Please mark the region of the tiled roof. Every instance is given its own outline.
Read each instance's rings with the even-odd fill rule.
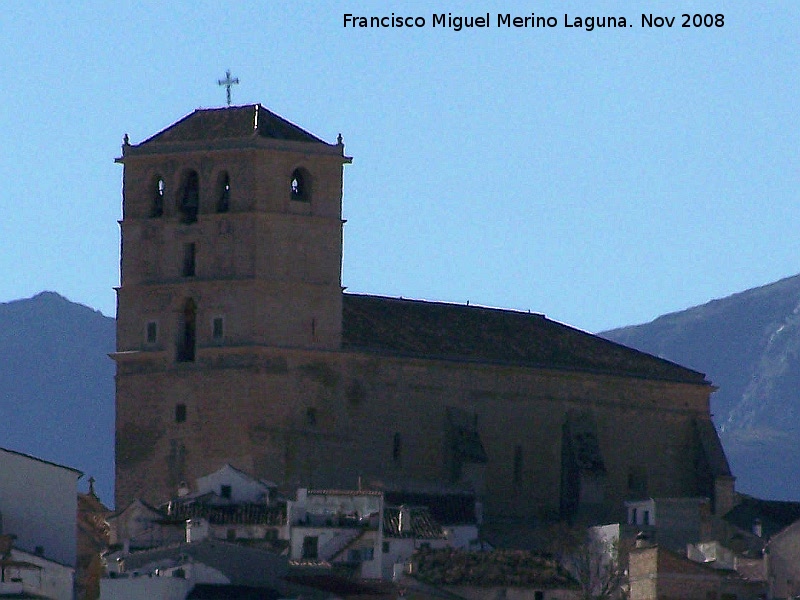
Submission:
[[[231,543],[220,540],[207,539],[198,542],[174,544],[130,553],[125,558],[126,571],[131,572],[161,565],[176,566],[186,561],[187,557],[216,569],[223,573],[233,585],[268,586],[282,589],[281,581],[288,570],[288,559],[268,550]]]
[[[225,584],[196,584],[185,598],[188,600],[220,600],[224,599],[253,600],[276,600],[284,595],[280,592],[271,588],[263,587],[246,586]]]
[[[723,517],[726,521],[745,531],[751,531],[756,520],[761,521],[762,533],[762,539],[769,539],[782,530],[800,519],[800,502],[787,501],[764,500],[740,494],[741,501]]]
[[[425,507],[386,506],[383,513],[384,535],[388,537],[404,538],[411,537],[418,539],[441,539],[446,537],[443,527],[431,515],[430,511]],[[410,523],[402,523],[403,517],[401,516],[404,512],[408,515]]]
[[[385,502],[390,505],[398,506],[403,505],[423,506],[427,508],[433,518],[439,523],[446,525],[474,524],[476,520],[475,505],[475,496],[468,494],[430,494],[387,491],[385,495]]]
[[[585,371],[704,384],[708,384],[703,374],[548,319],[541,315],[517,311],[366,295],[345,294],[343,300],[343,348],[389,355],[435,359],[467,361]]]
[[[286,523],[286,506],[282,504],[268,506],[264,504],[243,503],[227,505],[216,505],[201,503],[173,503],[168,519],[172,521],[184,521],[188,519],[201,518],[205,519],[212,525],[255,524],[279,527]]]
[[[337,489],[307,489],[307,496],[316,496],[314,495],[323,496],[381,496],[384,492],[373,490],[359,490]]]
[[[146,145],[177,142],[204,142],[242,138],[257,137],[301,142],[322,143],[327,145],[324,141],[258,104],[208,109],[198,109],[165,129],[137,145],[137,147]]]

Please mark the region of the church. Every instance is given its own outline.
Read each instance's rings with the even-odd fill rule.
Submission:
[[[341,138],[330,144],[257,104],[197,110],[137,145],[125,137],[119,162],[124,166],[121,230],[121,282],[117,291],[116,410],[116,507],[123,507],[137,497],[156,504],[174,497],[179,486],[229,464],[288,491],[298,487],[393,490],[414,493],[473,493],[480,501],[486,521],[574,520],[603,523],[623,519],[625,500],[650,497],[708,497],[717,515],[732,507],[734,480],[710,416],[709,399],[715,388],[702,374],[534,314],[462,305],[347,293],[342,287],[343,167],[351,163]]]

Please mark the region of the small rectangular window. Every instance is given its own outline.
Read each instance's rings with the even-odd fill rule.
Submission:
[[[146,340],[148,344],[155,344],[157,341],[158,333],[158,329],[157,322],[153,321],[147,322],[146,331]]]
[[[182,275],[185,277],[195,276],[196,270],[196,243],[189,243],[184,245],[184,257]]]
[[[522,481],[523,458],[522,448],[519,444],[514,447],[513,470],[513,483],[515,487],[519,486]]]
[[[390,551],[390,542],[386,541],[385,540],[382,544],[382,552],[385,553],[389,553]]]
[[[396,432],[393,439],[392,457],[393,461],[396,465],[400,464],[402,460],[402,437],[400,433]]]
[[[317,410],[313,407],[309,407],[306,411],[306,425],[311,426],[315,426],[317,423]]]
[[[643,511],[643,524],[646,525],[650,525],[650,513],[648,510],[644,510],[646,511]]]
[[[319,538],[316,536],[306,536],[303,540],[302,554],[302,558],[307,559],[318,559],[318,546]]]
[[[176,423],[182,423],[186,421],[186,404],[177,404],[175,408],[175,419]]]
[[[223,498],[230,499],[232,496],[232,489],[231,485],[221,485],[220,488],[220,496]]]
[[[214,341],[219,341],[223,339],[224,335],[224,319],[221,317],[214,317],[212,324],[212,333]]]

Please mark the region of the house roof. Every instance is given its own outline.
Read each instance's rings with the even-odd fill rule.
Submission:
[[[142,142],[134,147],[150,146],[165,143],[205,142],[256,137],[330,145],[319,138],[267,109],[260,104],[245,105],[219,108],[197,109],[170,126]]]
[[[476,524],[475,496],[470,494],[433,494],[386,491],[385,496],[385,504],[397,506],[402,505],[425,506],[429,511],[431,516],[439,523],[446,525]]]
[[[172,564],[178,564],[189,557],[196,562],[200,562],[221,571],[234,585],[275,587],[283,592],[282,579],[288,570],[288,559],[267,550],[216,540],[207,539],[199,542],[175,544],[131,553],[125,557],[126,570],[130,572],[168,561]]]
[[[164,511],[150,504],[146,501],[140,498],[136,498],[130,502],[123,508],[114,512],[107,517],[107,520],[112,521],[117,519],[123,515],[126,511],[134,509],[136,506],[140,506],[144,508],[155,516],[164,514]]]
[[[745,580],[738,572],[732,569],[719,569],[709,564],[694,561],[674,551],[658,546],[652,546],[644,548],[631,548],[631,557],[637,554],[646,553],[656,553],[657,567],[657,573],[651,574],[660,577],[667,575],[676,576],[685,575],[690,577],[703,576],[712,577],[722,580]],[[640,572],[639,579],[644,575]]]
[[[356,294],[343,294],[343,348],[380,354],[431,359],[454,360],[595,372],[709,385],[704,374],[548,319],[542,315],[511,310]]]
[[[386,506],[383,511],[383,526],[384,535],[388,537],[403,538],[412,537],[416,539],[441,539],[446,537],[443,527],[432,516],[428,508],[415,506],[410,507],[402,506]],[[403,512],[408,515],[410,523],[403,523]]]
[[[83,476],[83,472],[77,469],[39,458],[28,454],[0,447],[0,451],[26,458],[38,462],[73,472],[78,475],[78,479]]]
[[[740,502],[723,517],[726,521],[747,532],[751,532],[756,519],[760,521],[762,530],[762,539],[767,540],[771,538],[800,519],[800,502],[786,501],[763,500],[742,494],[740,494]]]
[[[279,527],[286,523],[286,504],[269,505],[250,503],[240,503],[228,505],[221,505],[207,504],[200,502],[191,503],[173,503],[167,519],[174,522],[184,522],[188,519],[203,518],[213,525],[246,524],[256,524]]]
[[[276,600],[284,595],[272,588],[224,584],[196,584],[185,598],[188,600],[220,600],[224,599],[255,600]]]

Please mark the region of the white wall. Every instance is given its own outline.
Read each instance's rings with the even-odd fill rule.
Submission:
[[[32,595],[40,596],[54,600],[73,600],[74,569],[64,565],[43,559],[34,555],[16,550],[12,550],[11,560],[34,564],[38,569],[10,567],[5,568],[5,582],[21,584],[22,591]]]
[[[75,470],[43,461],[0,448],[0,511],[2,515],[3,533],[16,535],[15,547],[33,553],[37,546],[42,548],[44,557],[73,567],[76,563],[77,481],[81,473]]]
[[[206,476],[198,478],[196,482],[197,489],[196,494],[203,494],[209,492],[220,494],[222,485],[229,485],[231,489],[231,501],[235,503],[244,503],[269,502],[269,488],[259,481],[233,468],[227,464],[217,471]]]

